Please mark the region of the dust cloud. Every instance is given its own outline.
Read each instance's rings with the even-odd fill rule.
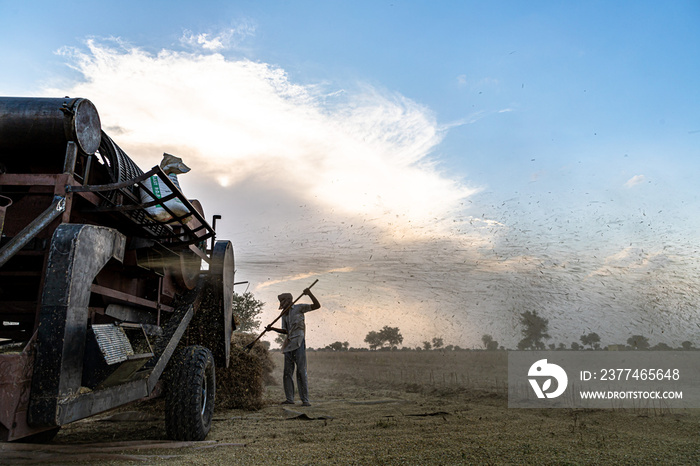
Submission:
[[[270,321],[277,315],[276,294],[289,291],[296,296],[317,277],[320,281],[314,290],[324,307],[307,318],[308,346],[322,346],[338,340],[360,347],[367,332],[387,325],[400,327],[407,346],[418,346],[422,341],[439,335],[448,344],[475,347],[486,332],[508,348],[519,341],[518,313],[532,309],[549,319],[552,342],[569,344],[585,332],[598,332],[603,344],[624,343],[630,334],[643,334],[674,346],[698,333],[698,270],[694,236],[656,208],[643,211],[622,190],[646,188],[640,176],[602,201],[583,195],[584,187],[561,193],[556,185],[512,196],[487,191],[480,180],[468,180],[447,172],[439,157],[439,145],[450,125],[440,125],[430,110],[402,96],[358,84],[355,89],[329,89],[325,86],[293,84],[282,68],[218,54],[163,50],[154,54],[126,44],[89,42],[84,50],[64,50],[66,58],[82,77],[81,81],[43,90],[48,94],[86,97],[95,102],[106,130],[115,127],[114,139],[144,170],[157,164],[163,151],[181,156],[193,171],[179,178],[186,195],[201,200],[208,218],[216,212],[224,217],[218,224],[219,238],[232,240],[236,249],[236,279],[250,281],[249,289],[267,304],[263,321]]]

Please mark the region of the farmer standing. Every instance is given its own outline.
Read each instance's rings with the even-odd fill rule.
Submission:
[[[283,384],[286,398],[282,404],[294,404],[294,395],[293,372],[296,364],[297,388],[303,406],[310,406],[308,392],[305,335],[305,313],[321,308],[320,303],[307,287],[302,293],[308,296],[314,304],[293,304],[293,296],[289,293],[283,293],[278,296],[280,304],[279,309],[284,309],[281,328],[268,327],[265,329],[288,335],[282,346],[284,357]]]

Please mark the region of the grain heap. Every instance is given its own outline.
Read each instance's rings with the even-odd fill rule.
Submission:
[[[271,358],[269,352],[262,343],[255,344],[249,352],[244,347],[255,339],[255,335],[235,332],[232,337],[229,368],[220,367],[216,369],[217,391],[217,406],[224,408],[230,408],[256,410],[263,407],[263,396],[265,385],[271,381],[271,373],[274,368],[274,363]]]

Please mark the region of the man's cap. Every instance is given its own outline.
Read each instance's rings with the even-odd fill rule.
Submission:
[[[283,293],[279,295],[278,294],[278,299],[280,302],[280,310],[283,306],[282,305],[283,302],[288,301],[290,302],[293,301],[293,297],[291,293]]]

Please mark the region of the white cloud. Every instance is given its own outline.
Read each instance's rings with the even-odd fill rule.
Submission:
[[[422,291],[408,280],[408,271],[432,283],[445,282],[444,269],[452,259],[463,263],[490,234],[486,220],[477,226],[461,221],[464,199],[478,191],[442,171],[431,155],[445,133],[430,110],[409,99],[366,86],[353,90],[325,90],[319,86],[301,86],[291,81],[282,69],[264,63],[229,59],[218,53],[189,53],[163,50],[156,54],[122,44],[107,46],[91,40],[86,51],[73,50],[69,58],[84,79],[66,88],[45,90],[45,94],[81,96],[94,101],[104,126],[121,128],[114,140],[145,170],[157,164],[164,151],[180,156],[193,170],[179,179],[186,194],[201,199],[207,214],[220,213],[225,217],[217,225],[220,238],[231,238],[237,246],[237,267],[262,300],[272,304],[280,288],[303,289],[303,277],[320,277],[325,293],[341,296],[334,302],[323,303],[333,309],[353,303],[367,324],[381,328],[395,312],[394,296],[400,296],[402,312],[409,312],[408,321],[425,321]],[[341,325],[336,336],[331,329],[323,334],[329,339],[351,339]],[[448,279],[455,289],[460,287],[461,277],[452,273]],[[320,313],[318,319],[334,327],[333,317]],[[213,48],[219,47],[211,36],[202,38]]]
[[[213,36],[206,33],[194,34],[190,31],[185,31],[181,40],[183,43],[192,47],[200,47],[206,50],[213,51],[218,51],[224,48],[224,38],[220,36]]]
[[[625,187],[630,188],[631,188],[644,182],[646,179],[644,175],[636,175],[631,178],[625,183]]]
[[[428,155],[443,137],[431,112],[410,100],[398,95],[386,95],[368,87],[355,95],[341,94],[342,99],[333,100],[319,94],[317,89],[297,85],[289,81],[284,71],[269,65],[245,60],[231,61],[218,54],[201,55],[163,50],[155,56],[137,48],[113,49],[90,41],[88,53],[74,52],[74,60],[86,79],[72,88],[52,92],[88,96],[96,104],[105,125],[121,127],[119,143],[139,148],[132,156],[149,167],[158,162],[154,159],[146,160],[146,154],[153,156],[168,147],[200,172],[217,180],[223,186],[232,186],[255,177],[292,187],[299,200],[365,218],[394,216],[393,225],[399,223],[411,231],[415,225],[437,227],[433,218],[444,218],[457,209],[460,201],[476,191],[442,174]]]
[[[210,32],[206,33],[195,33],[190,30],[184,30],[179,42],[186,46],[195,49],[201,49],[208,52],[218,52],[238,46],[243,40],[255,34],[255,25],[249,22],[242,22],[238,25],[215,33]]]

